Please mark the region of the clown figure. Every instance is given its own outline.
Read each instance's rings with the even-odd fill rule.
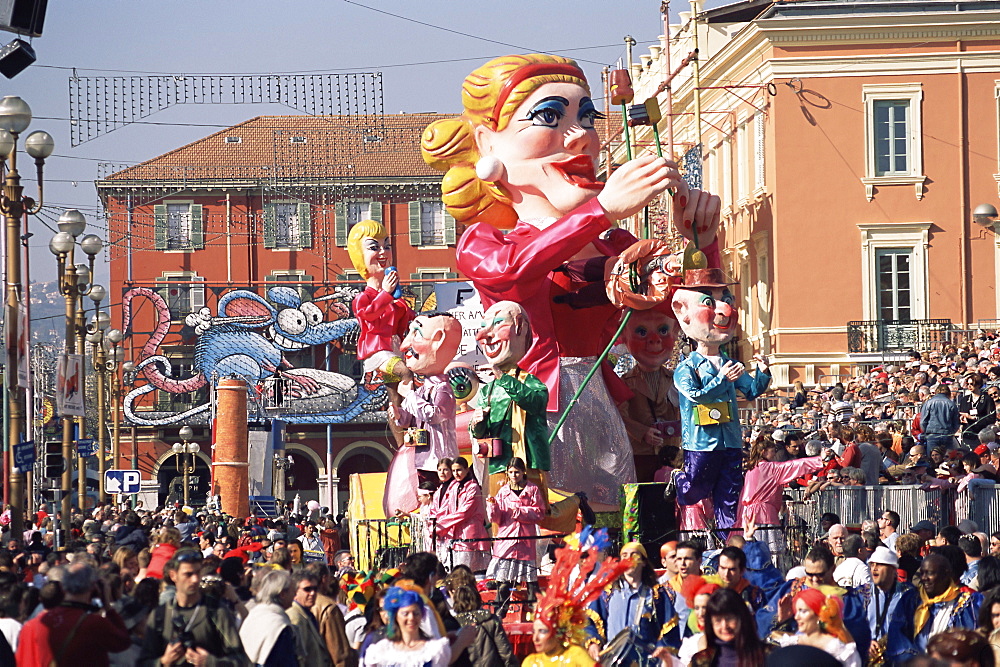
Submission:
[[[673,372],[664,366],[673,353],[678,326],[674,316],[658,308],[633,313],[626,328],[625,341],[629,351],[636,360],[636,366],[621,377],[633,394],[630,399],[620,404],[619,409],[628,432],[639,482],[653,482],[653,474],[659,466],[658,451],[665,446],[680,446],[680,428],[677,393],[674,385]]]
[[[720,352],[720,347],[732,339],[737,329],[738,319],[729,285],[720,269],[692,269],[685,271],[683,284],[678,286],[672,299],[673,311],[681,328],[697,347],[675,369],[674,380],[679,396],[683,444],[685,457],[683,470],[674,470],[669,484],[676,485],[678,505],[692,505],[705,498],[713,499],[716,526],[721,529],[731,528],[735,522],[739,496],[742,486],[742,437],[736,398],[737,388],[750,401],[765,392],[771,379],[765,356],[755,355],[759,371],[752,376],[741,365]]]

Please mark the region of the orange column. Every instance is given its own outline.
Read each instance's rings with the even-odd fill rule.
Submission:
[[[226,378],[219,381],[216,401],[214,476],[216,487],[215,491],[221,498],[222,511],[230,516],[242,518],[249,515],[248,442],[247,385],[242,379]]]

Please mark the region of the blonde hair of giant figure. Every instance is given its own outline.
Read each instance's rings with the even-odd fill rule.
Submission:
[[[387,237],[387,232],[382,224],[373,220],[362,220],[355,224],[351,229],[348,235],[347,246],[348,253],[354,267],[364,280],[369,279],[369,273],[365,264],[361,243],[364,238],[373,238],[381,242]]]
[[[563,64],[577,66],[575,61],[562,57],[539,54],[505,56],[494,59],[473,71],[464,81],[462,92],[464,112],[459,118],[435,121],[424,130],[421,143],[424,160],[431,166],[446,173],[442,181],[442,199],[450,214],[459,222],[483,221],[502,229],[511,229],[518,220],[509,196],[497,183],[481,180],[476,173],[476,164],[480,157],[474,137],[476,127],[482,126],[499,131],[507,126],[517,108],[539,87],[548,83],[570,83],[580,85],[590,93],[586,79],[565,74],[548,74],[527,78],[517,84],[507,97],[495,122],[495,128],[490,117],[505,83],[522,67],[535,64]]]

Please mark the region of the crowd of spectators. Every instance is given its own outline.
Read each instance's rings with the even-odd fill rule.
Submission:
[[[668,540],[657,555],[638,542],[625,543],[618,553],[630,566],[591,604],[583,646],[594,661],[613,655],[638,665],[901,664],[940,658],[944,664],[994,665],[1000,653],[1000,531],[987,536],[969,515],[971,495],[997,481],[1000,464],[994,398],[1000,398],[1000,342],[986,335],[964,344],[918,355],[810,391],[802,387],[747,416],[747,475],[740,526],[723,544],[699,539]],[[9,513],[0,514],[0,665],[326,665],[463,664],[508,667],[519,663],[502,623],[511,599],[508,587],[491,607],[487,590],[528,578],[513,574],[490,585],[474,562],[441,562],[434,536],[420,535],[429,549],[410,554],[400,569],[360,572],[340,536],[347,534],[342,517],[285,515],[275,520],[169,507],[148,511],[104,504],[86,514],[74,511],[66,548],[54,549],[59,519],[43,509],[28,518],[24,535],[9,534]],[[804,501],[837,486],[907,484],[951,494],[949,512],[904,526],[896,507],[881,507],[874,516],[825,514],[791,569],[782,568],[783,535],[791,519],[785,502],[796,487]],[[467,471],[456,461],[442,470],[442,485],[460,490]],[[462,506],[431,487],[423,490],[427,508]],[[530,489],[517,465],[507,471],[517,489]],[[549,631],[536,625],[535,648],[543,653]]]

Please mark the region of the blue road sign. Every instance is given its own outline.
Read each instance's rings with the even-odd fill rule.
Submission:
[[[85,457],[94,456],[97,452],[97,448],[93,439],[80,439],[76,441],[78,456]]]
[[[36,460],[35,442],[32,440],[18,443],[14,447],[14,465],[23,472],[31,469]]]
[[[110,494],[135,494],[139,492],[141,478],[139,470],[107,470],[105,473],[105,491]]]

